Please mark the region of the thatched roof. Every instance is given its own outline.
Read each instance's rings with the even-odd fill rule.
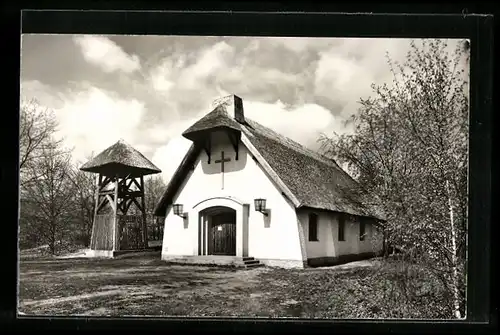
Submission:
[[[203,117],[182,133],[183,136],[190,140],[195,141],[204,133],[208,131],[212,131],[218,128],[224,128],[231,129],[237,131],[241,131],[240,124],[232,118],[228,116],[228,111],[225,105],[218,105],[212,112],[208,114]]]
[[[136,176],[155,174],[162,172],[141,153],[127,143],[122,138],[120,140],[100,153],[93,159],[82,166],[80,170],[89,172],[98,173],[105,175],[117,175],[122,177],[127,175]]]
[[[284,137],[252,120],[246,120],[251,127],[246,127],[244,133],[248,134],[248,138],[259,153],[299,202],[298,207],[307,207],[351,214],[385,220],[385,216],[379,208],[376,196],[361,189],[360,185],[345,172],[335,161],[309,149],[288,138]]]
[[[359,184],[346,173],[335,161],[309,149],[290,139],[281,135],[266,127],[252,120],[245,117],[245,122],[241,123],[236,122],[230,112],[225,108],[219,106],[188,129],[187,133],[200,130],[207,131],[225,127],[234,130],[240,129],[242,136],[242,140],[246,139],[251,144],[248,149],[265,170],[269,168],[268,175],[275,179],[276,185],[283,185],[282,190],[285,195],[289,194],[296,208],[311,208],[344,213],[364,217],[369,217],[385,221],[385,217],[380,208],[378,198],[374,195],[362,190]],[[155,210],[156,215],[164,215],[180,185],[192,168],[199,154],[200,150],[193,144],[172,178]],[[215,120],[211,128],[208,120]]]

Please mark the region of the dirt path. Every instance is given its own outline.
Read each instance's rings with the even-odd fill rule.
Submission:
[[[311,315],[332,315],[357,302],[342,302],[333,307],[353,280],[366,281],[366,273],[373,265],[371,261],[362,261],[331,267],[303,269],[281,269],[265,267],[250,269],[234,269],[217,267],[167,264],[154,255],[146,255],[139,257],[131,256],[109,260],[82,258],[20,261],[19,310],[26,315],[79,315],[134,316],[149,315],[188,316],[201,317],[205,316],[286,317],[307,317]],[[373,299],[371,289],[357,295],[357,299]],[[356,277],[358,269],[365,272]],[[350,292],[348,299],[355,295]]]
[[[21,302],[20,307],[31,306],[39,308],[44,306],[49,305],[60,303],[64,303],[77,301],[99,297],[107,296],[116,295],[123,293],[123,290],[109,290],[109,291],[90,293],[92,294],[84,294],[72,296],[58,298],[54,298],[38,300],[25,300]]]
[[[21,262],[20,287],[20,300],[19,309],[23,312],[41,314],[50,313],[80,315],[119,314],[130,314],[125,311],[136,311],[148,305],[162,313],[167,301],[178,301],[178,305],[185,303],[195,305],[196,301],[216,298],[223,301],[220,305],[236,300],[247,303],[252,309],[260,309],[259,294],[251,296],[259,282],[259,274],[270,270],[266,268],[257,268],[249,270],[239,270],[202,266],[168,265],[146,257],[126,257],[122,259],[107,260],[57,259],[38,261],[33,260]]]
[[[347,270],[361,268],[368,268],[372,267],[377,264],[375,260],[362,260],[360,261],[354,261],[349,263],[333,266],[329,266],[312,268],[312,269],[317,270]]]

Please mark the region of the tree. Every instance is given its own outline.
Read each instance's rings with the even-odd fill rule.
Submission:
[[[28,176],[26,173],[28,166],[33,163],[42,154],[41,151],[50,146],[55,147],[62,142],[54,140],[52,136],[57,129],[58,124],[54,112],[41,106],[36,100],[21,101],[20,112],[20,150],[19,165],[21,176],[20,182],[23,184],[38,176],[37,172],[30,169],[34,173]]]
[[[73,203],[74,188],[70,178],[71,172],[70,155],[53,145],[49,145],[40,149],[36,160],[33,160],[30,164],[26,166],[30,175],[34,175],[36,170],[37,178],[25,182],[21,191],[23,202],[30,207],[23,207],[21,213],[22,219],[27,224],[21,227],[21,233],[28,234],[36,234],[41,242],[48,244],[51,254],[55,254],[57,246],[69,236],[73,229],[74,208]]]
[[[152,229],[149,229],[155,239],[161,239],[161,235],[162,229],[161,225],[162,223],[158,218],[154,216],[154,209],[161,197],[166,187],[165,183],[160,175],[156,175],[145,178],[145,202],[146,212]]]
[[[414,41],[403,65],[395,63],[388,56],[388,63],[394,78],[392,85],[373,86],[373,96],[366,99],[361,99],[358,114],[349,120],[354,126],[354,134],[321,136],[322,150],[347,166],[350,172],[366,190],[375,191],[383,200],[383,206],[389,218],[386,226],[388,242],[427,267],[444,284],[451,296],[450,312],[457,318],[461,318],[464,312],[465,300],[465,257],[467,222],[467,187],[468,113],[467,50],[462,43],[451,56],[447,51],[447,43],[441,40],[427,40],[419,47]]]
[[[165,190],[166,186],[161,176],[159,175],[153,175],[145,179],[145,200],[146,210],[148,214],[153,213],[156,205],[159,201],[162,195]]]
[[[87,247],[90,243],[90,238],[91,238],[95,207],[95,195],[97,187],[96,182],[96,175],[92,173],[83,171],[80,170],[81,162],[77,162],[72,168],[70,177],[75,190],[74,197],[75,215],[75,219],[78,223],[79,228],[79,232],[76,237],[77,242],[81,243]],[[89,161],[93,159],[93,154],[86,158]]]

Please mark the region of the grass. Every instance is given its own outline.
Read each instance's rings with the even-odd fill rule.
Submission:
[[[122,316],[126,315],[187,316],[298,317],[307,318],[331,318],[444,317],[449,312],[436,301],[443,301],[439,287],[428,281],[428,276],[415,276],[419,295],[410,299],[401,294],[396,275],[397,267],[385,262],[374,260],[363,263],[364,267],[356,265],[314,269],[281,269],[264,267],[246,270],[241,269],[167,264],[159,259],[159,253],[107,260],[91,259],[70,259],[20,260],[19,311],[31,315],[81,315]]]

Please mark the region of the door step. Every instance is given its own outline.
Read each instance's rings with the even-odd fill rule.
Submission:
[[[265,266],[260,261],[252,257],[221,256],[214,255],[210,255],[190,256],[184,255],[186,256],[179,256],[169,257],[166,261],[170,263],[183,264],[211,265],[230,266],[241,268],[252,268],[261,266]]]
[[[260,267],[264,265],[258,260],[257,260],[253,257],[243,257],[243,262],[246,269],[251,268]]]

